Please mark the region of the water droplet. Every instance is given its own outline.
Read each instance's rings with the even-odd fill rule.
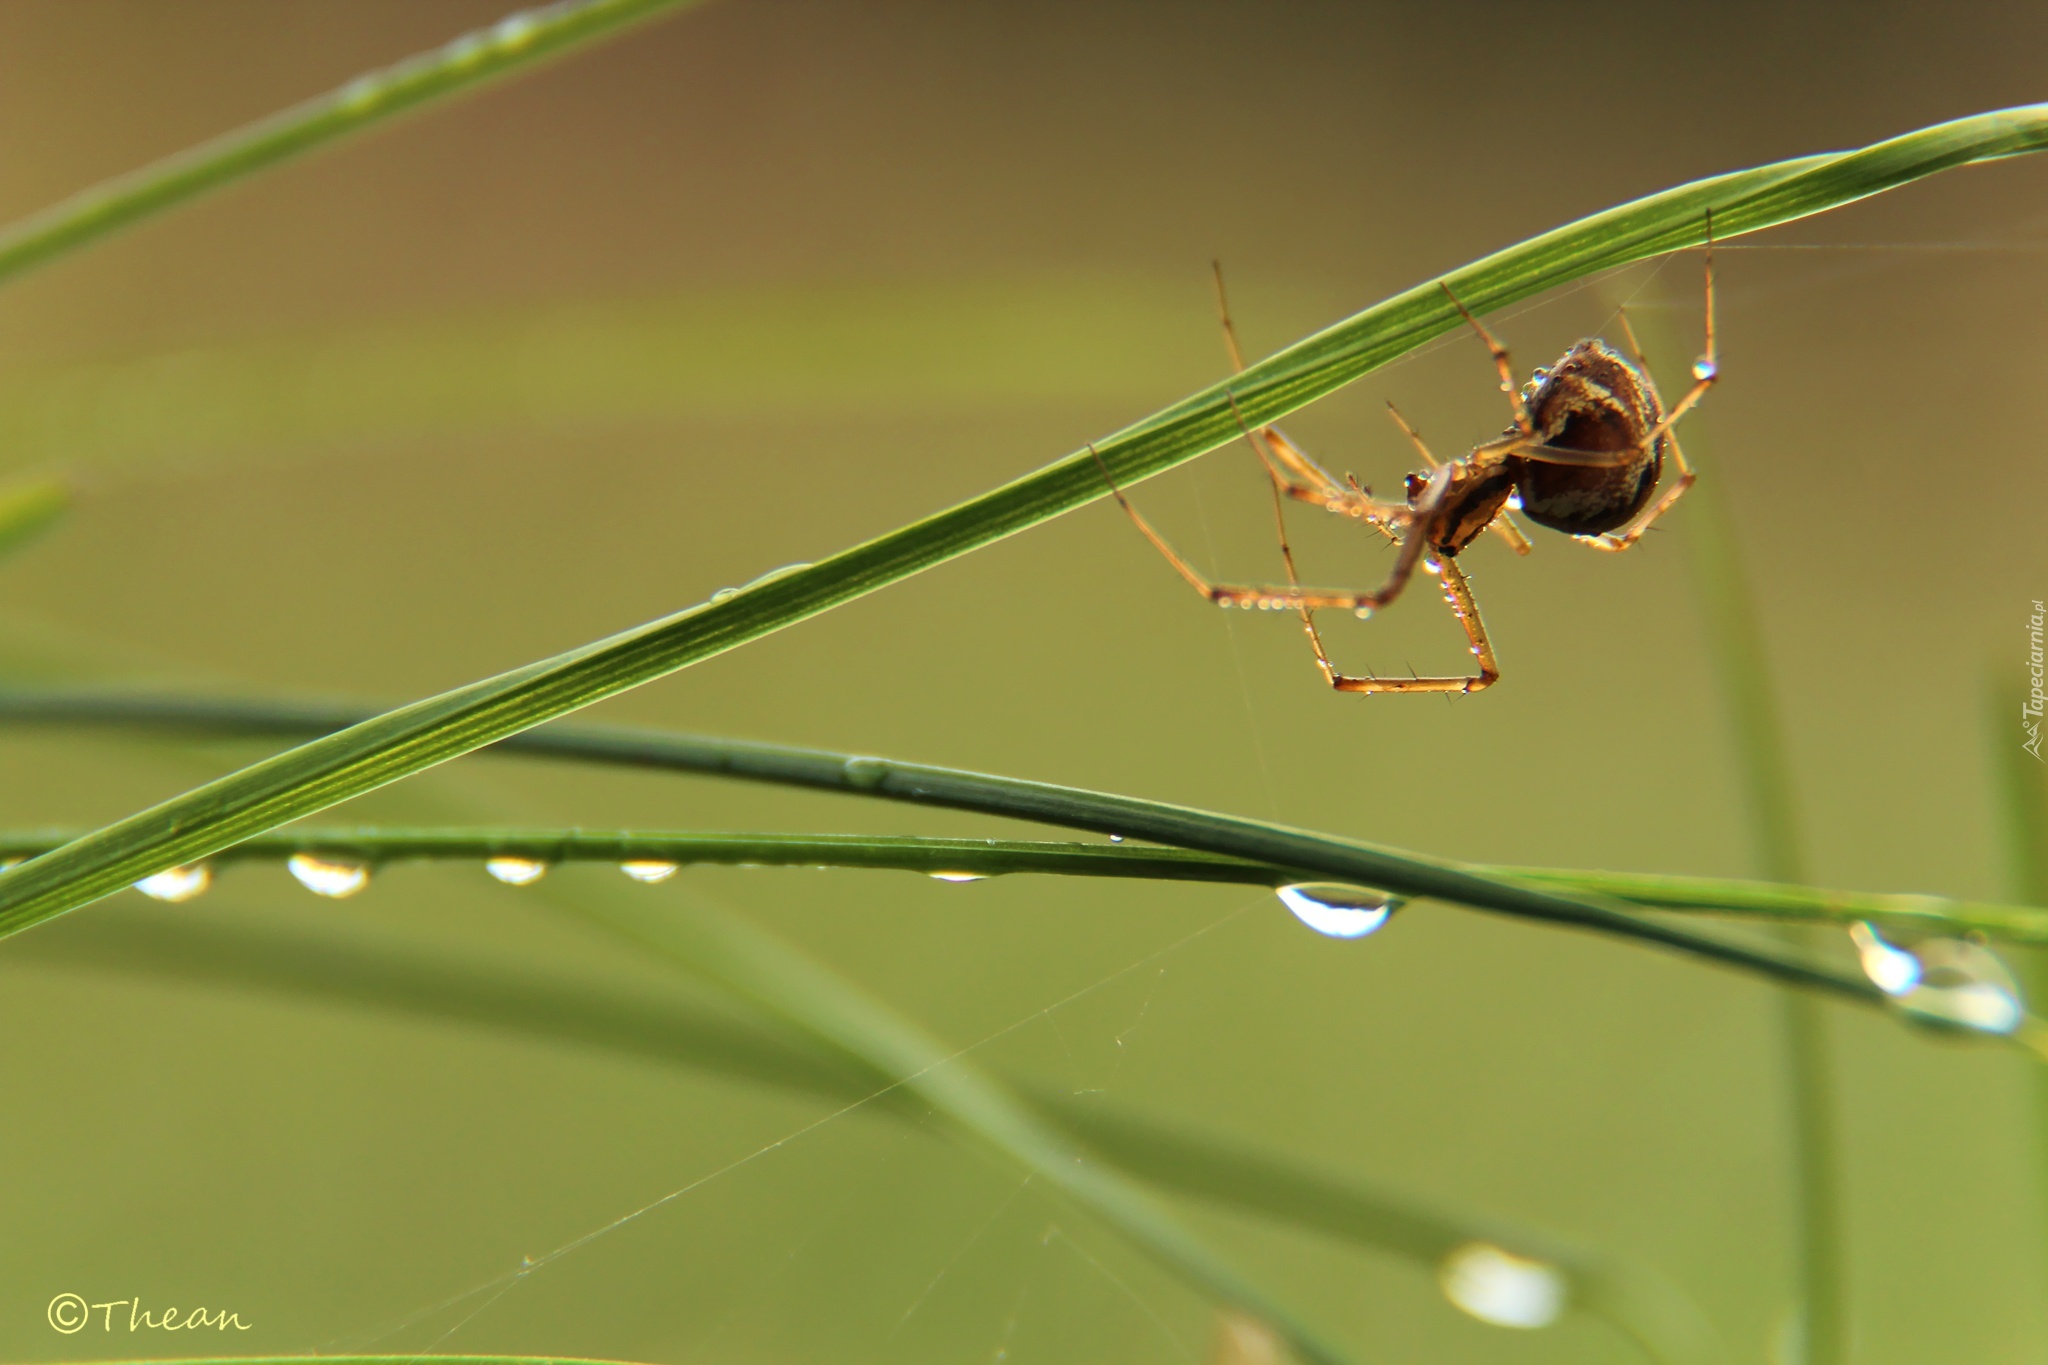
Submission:
[[[1517,1256],[1491,1244],[1474,1242],[1460,1246],[1447,1255],[1439,1266],[1439,1283],[1448,1301],[1473,1317],[1493,1325],[1524,1329],[1538,1329],[1553,1323],[1565,1308],[1568,1281],[1558,1268],[1542,1261]]]
[[[1317,932],[1331,937],[1356,938],[1367,936],[1382,927],[1391,915],[1405,903],[1404,899],[1383,891],[1341,883],[1302,883],[1277,887],[1278,898],[1299,920]]]
[[[528,12],[518,12],[503,19],[494,26],[493,33],[498,47],[502,50],[516,50],[529,42],[539,27],[538,20]]]
[[[951,883],[963,883],[976,882],[987,879],[986,874],[960,871],[935,871],[927,874],[934,879]]]
[[[1441,565],[1435,556],[1425,556],[1422,562],[1422,566],[1426,572],[1432,575],[1441,575]]]
[[[1717,373],[1717,367],[1715,362],[1702,356],[1692,367],[1692,372],[1695,379],[1699,381],[1703,381],[1713,378]]]
[[[544,861],[512,856],[501,856],[488,859],[485,864],[486,871],[494,878],[508,885],[521,886],[532,884],[542,878],[548,872],[548,864]]]
[[[1887,942],[1871,924],[1860,921],[1849,929],[1850,937],[1857,950],[1863,971],[1870,980],[1888,995],[1901,996],[1913,990],[1921,982],[1922,964],[1913,953]]]
[[[619,863],[620,871],[633,880],[645,884],[655,884],[667,880],[679,870],[679,863],[662,860],[629,860]]]
[[[135,889],[156,900],[177,903],[193,899],[207,890],[211,886],[212,872],[209,865],[200,863],[174,867],[145,878],[135,883]]]
[[[810,568],[813,566],[810,562],[795,562],[771,570],[748,582],[745,586],[749,588],[759,587]]]
[[[359,112],[377,103],[382,93],[382,86],[374,77],[362,76],[348,82],[337,94],[338,103],[342,108],[351,112]]]
[[[1111,843],[1121,843],[1125,842],[1125,836],[1118,834],[1111,834],[1107,837]]]
[[[1912,1018],[1931,1025],[2002,1035],[2012,1033],[2025,1021],[2025,1007],[2017,983],[2003,962],[1986,946],[1966,939],[1936,938],[1917,944],[1912,952],[1920,968],[1920,981],[1901,998],[1900,1007]]]
[[[352,896],[366,887],[370,878],[370,868],[363,862],[310,853],[297,853],[288,860],[287,867],[293,877],[307,889],[320,896],[338,899]]]
[[[737,596],[743,589],[735,587],[724,587],[712,592],[709,601],[715,604],[724,602]]]
[[[889,762],[882,758],[860,756],[847,759],[842,766],[842,775],[849,784],[858,789],[871,790],[879,786],[889,774]]]
[[[1524,510],[1520,492],[1517,490],[1509,494],[1505,506],[1511,510],[1518,511]]]

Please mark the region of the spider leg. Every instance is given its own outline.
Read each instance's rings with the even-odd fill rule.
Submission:
[[[1292,477],[1284,482],[1289,497],[1347,515],[1361,516],[1352,493],[1276,428],[1268,426],[1251,431],[1238,413],[1239,426],[1270,474],[1276,465],[1287,470]],[[1230,309],[1220,261],[1212,261],[1218,316],[1234,373],[1240,373],[1246,368]]]
[[[1397,558],[1386,582],[1376,591],[1305,589],[1298,586],[1238,585],[1212,583],[1181,556],[1130,504],[1096,451],[1089,447],[1114,498],[1135,526],[1192,588],[1218,606],[1251,609],[1343,609],[1366,616],[1395,600],[1406,585],[1426,546],[1443,496],[1449,485],[1449,468],[1438,471],[1412,510],[1401,509],[1409,515]],[[1282,527],[1283,555],[1292,576],[1292,555]]]
[[[1440,556],[1435,559],[1443,595],[1465,633],[1479,670],[1475,675],[1397,678],[1345,675],[1333,668],[1308,612],[1303,612],[1304,621],[1319,667],[1326,681],[1337,691],[1351,693],[1445,693],[1468,694],[1489,687],[1501,674],[1467,580],[1452,557]]]
[[[1457,310],[1478,334],[1489,349],[1499,375],[1501,389],[1508,395],[1513,411],[1516,429],[1524,439],[1533,438],[1534,430],[1519,388],[1515,384],[1509,353],[1462,303],[1452,291],[1447,283],[1439,283],[1443,292]]]
[[[1573,537],[1581,543],[1600,551],[1618,553],[1631,548],[1660,516],[1671,508],[1696,480],[1696,473],[1684,456],[1675,432],[1669,432],[1666,436],[1680,476],[1659,498],[1618,531],[1604,533],[1597,536]]]

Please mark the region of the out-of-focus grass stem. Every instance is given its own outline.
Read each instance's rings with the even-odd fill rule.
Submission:
[[[2021,897],[2038,900],[2048,896],[2048,766],[2023,747],[2022,723],[2027,695],[2018,659],[1993,666],[1986,692],[1987,726],[2006,856],[2006,889]],[[2044,1234],[2048,1234],[2048,1064],[2034,1067],[2036,1178],[2040,1189]],[[2021,958],[2024,985],[2031,1002],[2048,998],[2048,947],[2033,946]]]
[[[1685,503],[1686,541],[1716,678],[1727,710],[1757,872],[1776,882],[1801,883],[1806,877],[1782,727],[1770,681],[1761,629],[1741,562],[1734,521],[1723,485],[1706,470]],[[1785,991],[1780,998],[1795,1165],[1797,1249],[1805,1365],[1844,1365],[1848,1358],[1846,1274],[1833,1078],[1822,1006],[1809,992]],[[1697,426],[1687,432],[1693,463],[1699,464]],[[1781,930],[1794,941],[1811,938],[1813,931]]]

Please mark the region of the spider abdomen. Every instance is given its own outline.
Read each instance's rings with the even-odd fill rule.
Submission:
[[[1648,441],[1664,414],[1653,384],[1627,360],[1596,339],[1575,346],[1524,396],[1532,424],[1547,449],[1621,457],[1614,463],[1572,464],[1534,458],[1515,458],[1517,491],[1523,513],[1536,523],[1571,535],[1596,535],[1624,525],[1648,502],[1658,481],[1666,438]]]

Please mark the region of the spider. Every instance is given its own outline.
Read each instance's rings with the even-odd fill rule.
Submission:
[[[1471,693],[1491,685],[1501,675],[1468,582],[1455,557],[1484,532],[1495,531],[1521,556],[1532,549],[1508,509],[1600,551],[1624,552],[1691,487],[1695,477],[1672,429],[1716,381],[1711,213],[1705,229],[1705,349],[1692,371],[1694,384],[1667,412],[1624,309],[1620,316],[1634,362],[1596,338],[1579,341],[1548,369],[1539,368],[1517,389],[1508,352],[1444,284],[1443,293],[1487,346],[1512,409],[1513,422],[1500,436],[1447,463],[1438,460],[1390,402],[1389,413],[1429,468],[1405,477],[1406,502],[1379,501],[1353,477],[1339,482],[1275,427],[1241,428],[1269,477],[1281,553],[1288,577],[1287,588],[1213,585],[1189,564],[1132,506],[1096,455],[1112,494],[1137,528],[1193,588],[1221,607],[1297,610],[1325,681],[1339,693]],[[1316,610],[1335,607],[1366,618],[1400,596],[1418,562],[1435,577],[1467,637],[1479,671],[1471,676],[1409,677],[1347,676],[1333,667],[1314,619]],[[1305,590],[1300,584],[1285,527],[1283,498],[1292,498],[1365,523],[1397,545],[1397,559],[1384,585],[1373,591]],[[1218,312],[1234,369],[1245,369],[1217,268]],[[1653,500],[1667,452],[1679,476]]]

